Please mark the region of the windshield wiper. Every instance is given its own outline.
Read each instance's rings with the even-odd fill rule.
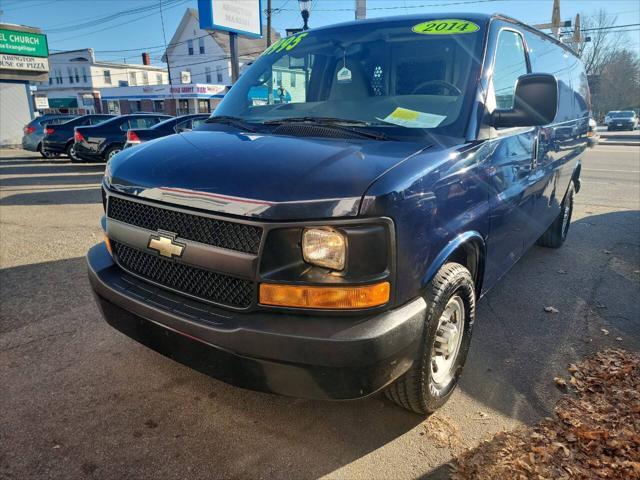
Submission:
[[[368,138],[372,138],[378,140],[387,140],[388,136],[381,132],[365,131],[355,128],[348,127],[367,127],[371,125],[368,121],[353,120],[329,117],[319,117],[307,116],[305,117],[294,117],[270,120],[264,121],[263,124],[268,125],[296,124],[301,123],[305,123],[335,128]]]
[[[219,123],[228,125],[244,130],[254,133],[256,132],[255,128],[243,119],[239,117],[229,116],[214,116],[208,118],[204,123]]]

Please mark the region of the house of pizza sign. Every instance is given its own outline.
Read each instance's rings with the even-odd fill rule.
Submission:
[[[46,35],[42,34],[40,30],[32,27],[17,25],[0,24],[0,79],[46,81],[49,68],[48,58],[49,53]]]

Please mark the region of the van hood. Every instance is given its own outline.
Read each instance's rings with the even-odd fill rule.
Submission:
[[[215,212],[250,217],[279,220],[292,220],[352,216],[357,216],[362,197],[370,185],[380,176],[409,157],[429,147],[424,143],[366,140],[351,141],[317,138],[306,138],[218,131],[196,131],[153,140],[134,148],[126,149],[108,163],[105,180],[112,190],[149,199]]]

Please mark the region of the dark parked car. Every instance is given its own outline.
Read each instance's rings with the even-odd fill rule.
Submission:
[[[45,114],[34,119],[25,126],[22,141],[22,148],[29,151],[38,152],[45,158],[52,158],[57,155],[50,153],[44,151],[42,141],[45,134],[44,130],[47,124],[52,125],[68,121],[76,117],[75,115],[63,114]]]
[[[126,141],[126,134],[128,130],[138,128],[148,128],[166,119],[173,118],[168,115],[149,113],[136,113],[116,117],[94,126],[75,127],[74,140],[75,153],[80,161],[106,161],[121,151]]]
[[[634,131],[638,126],[638,117],[634,111],[612,111],[607,113],[606,119],[608,119],[607,128],[608,131],[619,130],[627,130]]]
[[[418,413],[432,412],[447,400],[458,382],[470,344],[478,302],[533,244],[558,249],[567,239],[576,192],[580,189],[581,155],[588,146],[589,91],[583,64],[568,47],[535,29],[501,15],[464,14],[457,18],[423,14],[340,24],[297,33],[273,44],[247,69],[204,125],[192,132],[169,136],[123,152],[107,163],[103,185],[105,241],[88,251],[89,278],[106,321],[127,335],[160,352],[234,385],[293,396],[322,399],[354,399],[385,389],[391,400]],[[283,68],[296,79],[289,96],[256,101],[252,92],[265,88]]]
[[[114,115],[102,114],[87,114],[56,125],[50,124],[45,128],[45,134],[42,142],[44,152],[53,155],[66,154],[73,162],[78,160],[75,154],[74,143],[74,128],[78,126],[96,125],[114,117]]]
[[[177,133],[181,133],[193,130],[197,126],[203,123],[211,114],[190,114],[165,120],[157,124],[150,128],[136,129],[132,129],[127,132],[127,139],[124,149],[147,141]]]

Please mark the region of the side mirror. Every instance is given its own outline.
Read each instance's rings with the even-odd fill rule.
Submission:
[[[558,90],[557,81],[553,75],[533,73],[520,76],[516,83],[514,103],[513,108],[508,110],[495,110],[492,114],[491,122],[494,127],[519,127],[548,125],[553,121],[557,112]]]

